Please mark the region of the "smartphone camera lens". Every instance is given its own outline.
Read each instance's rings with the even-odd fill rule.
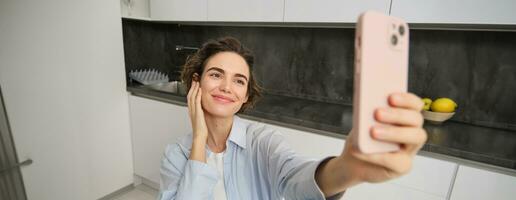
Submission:
[[[403,37],[405,30],[404,26],[399,26],[398,30],[401,37],[402,35]]]
[[[392,35],[391,38],[391,44],[395,46],[396,44],[397,46],[398,41],[398,37],[396,35]]]

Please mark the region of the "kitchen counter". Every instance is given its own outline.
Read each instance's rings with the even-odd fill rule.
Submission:
[[[451,121],[448,121],[440,125],[425,123],[424,128],[428,134],[428,140],[420,153],[426,155],[456,162],[483,165],[504,171],[508,170],[512,174],[516,169],[516,131],[491,128]],[[340,138],[345,138],[352,126],[352,105],[326,103],[292,97],[267,94],[256,104],[255,108],[238,115],[246,118],[310,132]],[[179,105],[186,106],[186,97],[172,94],[155,91],[138,86],[128,86],[127,90],[134,95]]]

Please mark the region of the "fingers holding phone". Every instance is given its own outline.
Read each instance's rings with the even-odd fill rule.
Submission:
[[[424,121],[421,112],[423,105],[422,100],[414,94],[408,93],[397,93],[389,95],[389,107],[385,108],[377,109],[375,113],[375,120],[383,124],[374,126],[371,130],[371,136],[377,140],[398,144],[402,147],[401,151],[411,155],[415,155],[419,149],[423,146],[427,139],[426,131],[422,127]]]
[[[370,130],[371,138],[377,141],[393,144],[399,146],[399,149],[395,151],[372,153],[372,154],[362,152],[357,148],[353,148],[353,142],[347,150],[351,157],[359,160],[363,162],[360,166],[355,168],[367,169],[362,179],[368,182],[379,182],[391,179],[408,173],[412,167],[414,157],[424,144],[427,139],[426,131],[422,127],[422,117],[420,111],[422,108],[421,100],[413,94],[407,93],[397,93],[389,96],[389,107],[376,109],[374,118],[379,124],[373,126]],[[355,137],[358,135],[351,135]]]

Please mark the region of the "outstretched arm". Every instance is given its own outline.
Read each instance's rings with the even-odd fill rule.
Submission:
[[[360,152],[348,141],[341,155],[321,164],[317,169],[316,174],[316,182],[327,198],[344,191],[353,186],[365,182],[383,182],[404,175],[410,171],[414,157],[425,142],[427,138],[426,132],[422,127],[423,123],[423,119],[420,113],[423,106],[422,100],[414,94],[408,93],[397,93],[389,96],[389,100],[390,107],[377,109],[374,116],[377,121],[388,124],[372,128],[371,136],[375,139],[399,144],[401,149],[395,152],[372,154],[364,154]],[[349,136],[354,137],[353,129]]]

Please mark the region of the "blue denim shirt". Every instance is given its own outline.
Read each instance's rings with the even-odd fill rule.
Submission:
[[[283,199],[325,199],[324,195],[316,183],[315,178],[315,172],[318,166],[323,160],[313,160],[301,157],[288,147],[282,136],[276,131],[266,125],[246,122],[235,115],[230,134],[228,138],[226,152],[224,158],[224,183],[228,200],[252,200]],[[178,142],[167,146],[161,164],[161,179],[158,199],[165,200],[182,200],[213,199],[213,190],[218,180],[218,173],[216,169],[203,162],[188,159],[190,154],[193,134],[189,134]],[[206,147],[206,155],[209,156],[212,152]],[[342,193],[331,198],[340,198]]]

